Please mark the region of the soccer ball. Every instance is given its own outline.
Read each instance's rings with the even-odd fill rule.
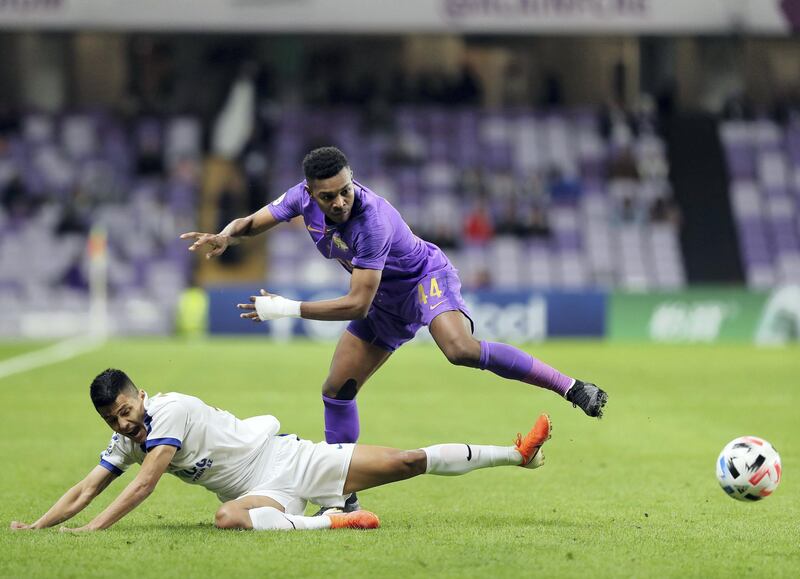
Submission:
[[[722,489],[732,498],[743,501],[757,501],[772,494],[779,484],[781,477],[781,464],[779,454],[771,444],[765,440],[754,436],[744,436],[735,439],[724,447],[717,461],[716,470],[717,478]]]

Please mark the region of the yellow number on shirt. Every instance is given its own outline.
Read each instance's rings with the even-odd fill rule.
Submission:
[[[429,293],[426,294],[422,284],[418,284],[418,296],[419,302],[423,304],[427,304],[429,297],[433,298],[433,297],[437,298],[441,297],[443,292],[440,289],[436,278],[431,278],[430,285]]]
[[[427,297],[423,288],[422,283],[418,284],[418,291],[419,301],[424,304],[427,304]]]
[[[441,297],[442,293],[439,288],[438,283],[436,277],[431,279],[429,295],[432,297],[437,297],[437,298]]]

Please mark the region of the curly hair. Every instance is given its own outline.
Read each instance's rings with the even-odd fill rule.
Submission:
[[[347,158],[342,151],[335,147],[330,146],[315,149],[311,151],[304,157],[302,165],[304,174],[307,182],[315,180],[326,179],[337,175],[341,170],[349,165]]]

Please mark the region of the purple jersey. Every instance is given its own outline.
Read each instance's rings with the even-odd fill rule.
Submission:
[[[390,203],[354,180],[354,201],[349,219],[341,224],[335,224],[326,220],[325,216],[306,189],[307,182],[303,181],[290,189],[280,197],[268,205],[270,212],[278,221],[287,221],[302,214],[306,228],[320,253],[326,258],[338,260],[350,273],[354,267],[383,271],[378,293],[378,300],[388,306],[393,302],[399,304],[411,291],[415,291],[418,282],[433,272],[452,267],[444,253],[435,245],[417,237]]]

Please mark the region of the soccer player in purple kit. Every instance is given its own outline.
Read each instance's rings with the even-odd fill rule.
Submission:
[[[514,379],[556,392],[591,417],[601,418],[608,394],[593,384],[569,377],[520,349],[503,343],[479,341],[472,336],[473,325],[468,309],[461,296],[459,274],[439,247],[417,237],[390,203],[353,179],[353,173],[344,154],[335,147],[323,147],[310,151],[303,160],[304,180],[252,215],[234,220],[218,234],[191,232],[180,236],[192,240],[191,252],[208,244],[207,258],[217,257],[243,237],[251,237],[267,231],[279,223],[301,215],[314,244],[326,259],[336,259],[352,275],[348,294],[332,300],[299,302],[262,291],[260,296],[252,296],[249,304],[238,304],[244,318],[262,322],[291,316],[317,320],[351,320],[335,349],[329,373],[322,388],[327,443],[353,443],[359,438],[359,425],[356,396],[362,386],[396,349],[412,338],[422,326],[427,326],[437,345],[452,364],[488,370],[506,379]],[[346,508],[359,508],[353,496]]]

